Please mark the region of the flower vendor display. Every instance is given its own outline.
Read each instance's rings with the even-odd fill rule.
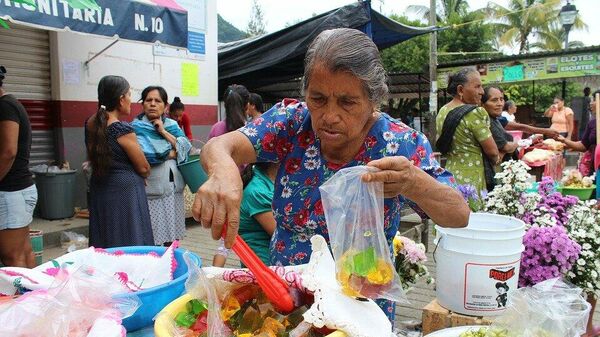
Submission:
[[[400,279],[403,289],[407,291],[422,278],[426,278],[426,284],[431,284],[435,281],[429,274],[428,270],[424,263],[427,261],[425,250],[425,246],[422,244],[418,244],[412,240],[397,233],[393,241],[394,254],[396,258],[395,263],[395,267]]]
[[[545,177],[538,183],[536,191],[528,190],[529,168],[525,163],[518,161],[510,161],[502,164],[502,172],[496,174],[497,186],[484,198],[471,206],[484,204],[483,209],[487,212],[515,217],[524,221],[527,227],[523,242],[525,250],[522,256],[519,283],[520,287],[531,286],[556,277],[563,277],[587,293],[589,302],[595,307],[597,293],[600,289],[600,211],[596,200],[582,201],[576,196],[564,195],[557,191],[555,181],[549,177]],[[566,171],[562,182],[563,186],[573,185],[582,187],[589,185],[591,179],[582,177],[573,171]],[[476,199],[467,187],[458,188],[467,201]],[[594,308],[591,308],[588,331],[592,330],[591,324]]]
[[[543,281],[561,276],[569,272],[578,259],[582,247],[574,241],[570,239],[565,228],[561,226],[542,227],[535,225],[528,229],[523,239],[524,246],[526,247],[521,258],[521,271],[519,277],[519,287],[524,287],[531,286]]]

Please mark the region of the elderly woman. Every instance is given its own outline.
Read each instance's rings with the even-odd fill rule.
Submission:
[[[424,136],[376,109],[388,92],[385,72],[376,46],[364,33],[353,29],[341,28],[321,32],[309,47],[305,59],[305,67],[302,87],[307,103],[285,99],[251,123],[237,131],[212,139],[203,148],[202,163],[210,179],[197,192],[193,211],[194,217],[206,227],[211,227],[214,240],[220,238],[226,219],[229,225],[225,244],[230,247],[239,227],[239,209],[242,196],[242,184],[237,165],[256,162],[277,162],[281,164],[274,184],[273,213],[277,226],[271,241],[271,263],[278,265],[294,265],[308,263],[311,236],[318,234],[328,237],[319,186],[342,168],[366,164],[380,170],[363,176],[364,182],[383,182],[385,187],[385,210],[384,214],[385,234],[390,245],[400,223],[400,210],[407,199],[412,201],[411,205],[422,210],[438,224],[447,227],[463,227],[468,223],[469,209],[459,193],[449,186],[453,181],[451,174],[443,169],[432,159],[430,145]],[[384,310],[388,316],[393,317],[393,307],[388,303]]]
[[[155,245],[169,245],[172,241],[184,238],[185,230],[185,216],[183,191],[185,184],[176,164],[186,160],[191,145],[175,120],[165,117],[165,112],[167,108],[168,97],[165,88],[158,86],[151,86],[144,89],[141,96],[143,112],[135,118],[132,124],[145,156],[151,166],[151,173],[146,182],[146,192],[148,196],[148,204]]]
[[[490,121],[487,111],[483,108],[478,106],[484,93],[479,73],[473,68],[465,68],[450,76],[447,91],[454,97],[451,101],[440,109],[436,120],[439,137],[437,143],[439,149],[447,156],[446,168],[454,174],[458,183],[472,185],[479,191],[489,189],[493,183],[493,178],[485,175],[484,165],[490,167],[499,162],[499,152],[490,130]]]
[[[501,116],[505,118],[510,122],[514,122],[516,117],[515,116],[516,110],[517,112],[517,107],[514,101],[508,100],[506,100],[503,107],[503,111],[501,112]]]

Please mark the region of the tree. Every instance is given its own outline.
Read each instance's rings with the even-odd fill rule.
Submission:
[[[520,53],[528,52],[530,48],[530,38],[537,34],[542,34],[551,30],[550,25],[559,20],[559,14],[561,7],[561,0],[510,0],[508,6],[504,7],[494,2],[489,2],[486,12],[495,20],[494,25],[496,29],[498,41],[503,45],[513,47],[517,44]],[[576,29],[586,28],[579,14],[572,28]]]
[[[441,25],[450,27],[438,33],[438,52],[482,52],[495,51],[493,44],[493,33],[489,25],[483,22],[478,22],[465,25],[459,24],[472,21],[479,17],[479,12],[468,13],[468,8],[459,12],[450,10],[450,14]],[[381,51],[382,62],[387,71],[394,72],[422,72],[427,69],[429,61],[429,34],[412,38],[397,45]],[[403,24],[416,27],[427,26],[421,20],[410,20],[406,17],[392,14],[390,18]],[[460,55],[443,55],[438,58],[441,63],[464,58]]]
[[[266,23],[263,12],[258,0],[253,0],[253,5],[252,9],[251,16],[246,32],[251,37],[263,35],[266,33],[265,25]]]
[[[437,0],[437,14],[438,26],[447,28],[438,33],[438,52],[442,53],[447,52],[482,52],[497,51],[493,44],[493,33],[489,24],[478,20],[484,18],[485,12],[481,10],[470,11],[467,0]],[[407,6],[407,12],[422,16],[422,22],[427,24],[430,11],[428,6],[415,5]],[[464,55],[447,55],[445,56],[440,56],[438,60],[441,63],[459,59],[464,59]]]
[[[538,49],[542,51],[561,51],[564,47],[564,43],[566,35],[565,31],[558,21],[553,21],[546,27],[537,32],[537,36],[538,40],[529,46],[533,49]],[[585,46],[583,42],[579,41],[568,41],[568,48],[579,48]]]
[[[217,18],[218,20],[218,42],[226,42],[237,41],[248,37],[246,33],[238,29],[230,23],[223,18],[218,14]]]
[[[394,46],[385,49],[380,52],[385,69],[389,72],[423,72],[428,64],[429,56],[428,47],[429,49],[429,39],[427,35],[415,37]],[[396,21],[407,25],[417,27],[426,26],[417,20],[410,21],[407,17],[393,14],[389,17]]]
[[[466,0],[438,0],[436,5],[437,11],[437,21],[441,23],[447,21],[449,17],[453,14],[457,14],[461,15],[466,13],[468,10],[468,4]],[[418,15],[422,15],[423,21],[424,19],[428,23],[430,11],[429,7],[420,5],[411,5],[407,7],[407,13],[413,13]]]

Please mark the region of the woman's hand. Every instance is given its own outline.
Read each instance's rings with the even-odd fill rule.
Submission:
[[[158,118],[151,121],[151,122],[154,126],[157,132],[161,134],[166,131],[164,127],[164,126],[163,122],[161,118]]]
[[[408,195],[412,193],[415,188],[414,183],[416,172],[418,169],[414,166],[412,161],[410,161],[405,157],[397,156],[399,157],[387,157],[369,162],[366,166],[374,167],[382,170],[378,172],[366,173],[362,178],[364,182],[384,182],[384,198],[391,198],[400,195]]]
[[[213,239],[217,240],[222,237],[225,222],[227,222],[227,234],[225,238],[225,246],[230,249],[239,230],[239,210],[242,198],[243,186],[237,166],[224,165],[221,169],[215,171],[209,175],[209,179],[199,188],[196,194],[192,210],[194,219],[199,222],[206,228],[211,228],[211,232]]]

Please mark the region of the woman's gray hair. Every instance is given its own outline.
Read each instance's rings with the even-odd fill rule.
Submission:
[[[471,67],[467,67],[461,69],[457,72],[449,76],[448,81],[447,91],[450,95],[455,96],[459,93],[457,87],[460,85],[465,85],[469,80],[469,75],[472,73],[479,73],[476,69]]]
[[[324,64],[331,72],[348,71],[361,80],[370,101],[377,106],[386,98],[388,93],[387,76],[381,60],[378,48],[370,38],[359,30],[347,28],[338,28],[321,32],[313,41],[308,48],[305,58],[304,75],[302,81],[302,94],[304,95],[310,81],[311,72],[316,64]]]

